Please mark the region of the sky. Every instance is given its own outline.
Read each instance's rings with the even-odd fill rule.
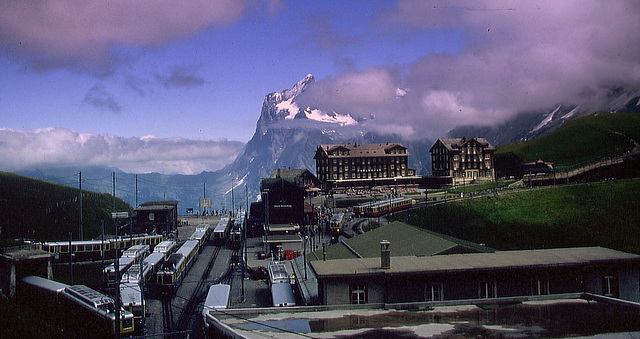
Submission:
[[[108,165],[133,173],[193,174],[220,169],[234,159],[253,135],[265,95],[290,88],[308,74],[313,74],[317,84],[299,100],[320,109],[368,119],[371,128],[410,137],[443,137],[461,121],[482,125],[497,124],[524,110],[543,109],[560,104],[575,104],[597,109],[612,86],[640,87],[640,1],[371,1],[197,0],[182,2],[164,0],[64,1],[3,0],[0,4],[0,171],[15,171],[52,166]]]

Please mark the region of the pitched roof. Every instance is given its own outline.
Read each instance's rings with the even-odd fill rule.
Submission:
[[[385,240],[389,241],[392,256],[409,256],[413,255],[428,256],[441,254],[479,252],[492,252],[492,249],[472,243],[426,230],[403,222],[396,221],[365,233],[346,240],[342,243],[337,243],[326,248],[326,259],[342,259],[363,257],[368,258],[380,256],[380,241]],[[321,251],[316,254],[321,257]]]
[[[407,148],[400,143],[382,143],[360,144],[357,143],[337,144],[330,145],[326,144],[319,147],[324,153],[328,153],[340,148],[345,149],[349,151],[349,157],[354,157],[361,156],[365,157],[378,156],[383,156],[387,154],[386,150],[387,151],[396,148],[400,148],[406,150]],[[403,154],[409,155],[409,153],[407,152]]]
[[[437,140],[442,143],[447,149],[451,151],[456,149],[460,149],[464,145],[473,140],[477,141],[479,143],[488,150],[495,150],[495,147],[485,138],[475,137],[477,138],[442,138]],[[434,146],[438,143],[436,142]]]

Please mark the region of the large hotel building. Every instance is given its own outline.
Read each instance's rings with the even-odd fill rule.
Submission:
[[[366,182],[371,183],[388,184],[390,181],[408,177],[415,177],[415,169],[408,168],[408,161],[409,153],[406,147],[399,143],[389,143],[367,144],[348,143],[336,145],[320,145],[317,149],[314,158],[316,162],[316,176],[324,185],[340,183],[348,184],[348,182],[365,184]]]
[[[454,185],[458,184],[469,183],[473,181],[495,181],[494,158],[495,147],[483,138],[447,138],[437,140],[430,150],[432,158],[432,175],[435,177],[450,177]]]

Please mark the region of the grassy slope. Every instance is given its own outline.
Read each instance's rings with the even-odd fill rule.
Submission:
[[[2,229],[0,236],[1,240],[13,239],[22,237],[40,240],[68,240],[68,232],[73,232],[73,240],[78,239],[79,217],[78,189],[9,173],[0,172],[0,199],[7,199],[0,203],[0,225]],[[83,191],[83,231],[86,240],[100,235],[100,221],[105,220],[105,232],[110,233],[111,214],[113,206],[113,198],[110,194],[98,193]],[[133,211],[132,207],[120,199],[116,199],[116,210],[121,211]]]
[[[500,250],[584,246],[602,246],[640,254],[640,197],[636,196],[640,188],[640,180],[631,180],[549,187],[516,193],[504,193],[498,196],[475,199],[427,208],[418,213],[412,213],[410,222],[432,230],[489,246]]]
[[[590,161],[606,156],[624,153],[631,149],[634,145],[630,139],[640,142],[640,114],[634,113],[625,113],[623,114],[605,114],[594,116],[581,117],[570,122],[566,125],[547,135],[536,139],[497,146],[496,154],[514,153],[520,156],[525,163],[541,159],[554,162],[556,166],[571,166]]]

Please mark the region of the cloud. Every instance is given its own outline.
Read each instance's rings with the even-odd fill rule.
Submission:
[[[159,82],[166,88],[185,88],[201,86],[207,82],[203,78],[194,74],[196,70],[191,67],[179,66],[175,66],[170,69],[171,73],[167,76],[163,75],[157,75],[156,77]]]
[[[42,68],[59,67],[82,67],[107,69],[120,61],[116,51],[119,46],[138,47],[150,47],[161,46],[171,41],[211,27],[225,27],[237,21],[246,13],[248,8],[254,8],[261,4],[267,7],[268,15],[276,15],[281,8],[278,1],[232,0],[197,0],[184,2],[168,0],[138,0],[88,1],[84,0],[58,1],[51,0],[33,1],[8,0],[0,2],[0,48],[4,49],[11,55],[28,59]]]
[[[150,136],[139,138],[129,138],[81,133],[63,128],[53,128],[39,129],[33,132],[6,128],[0,128],[0,158],[4,159],[0,166],[1,171],[16,171],[60,165],[81,167],[88,166],[112,166],[131,173],[145,173],[156,172],[166,174],[195,174],[205,171],[215,171],[232,162],[245,146],[242,142],[219,140],[200,141],[180,138],[161,139]]]
[[[321,104],[324,110],[350,114],[360,117],[375,116],[368,124],[374,129],[396,131],[415,136],[441,137],[458,124],[488,125],[502,122],[525,110],[547,109],[558,104],[579,104],[583,107],[602,108],[610,89],[621,85],[640,89],[640,45],[637,40],[640,29],[640,1],[546,1],[524,2],[500,1],[458,1],[454,2],[407,0],[398,2],[394,8],[378,16],[374,22],[384,28],[397,27],[415,35],[452,31],[460,32],[464,43],[460,51],[453,54],[425,54],[409,64],[347,71],[316,82],[317,88],[306,95]],[[396,89],[402,89],[402,95],[396,95]]]
[[[107,91],[103,86],[97,85],[89,89],[84,98],[82,102],[97,108],[104,109],[114,113],[119,113],[122,111],[122,107],[115,99],[111,93]]]

